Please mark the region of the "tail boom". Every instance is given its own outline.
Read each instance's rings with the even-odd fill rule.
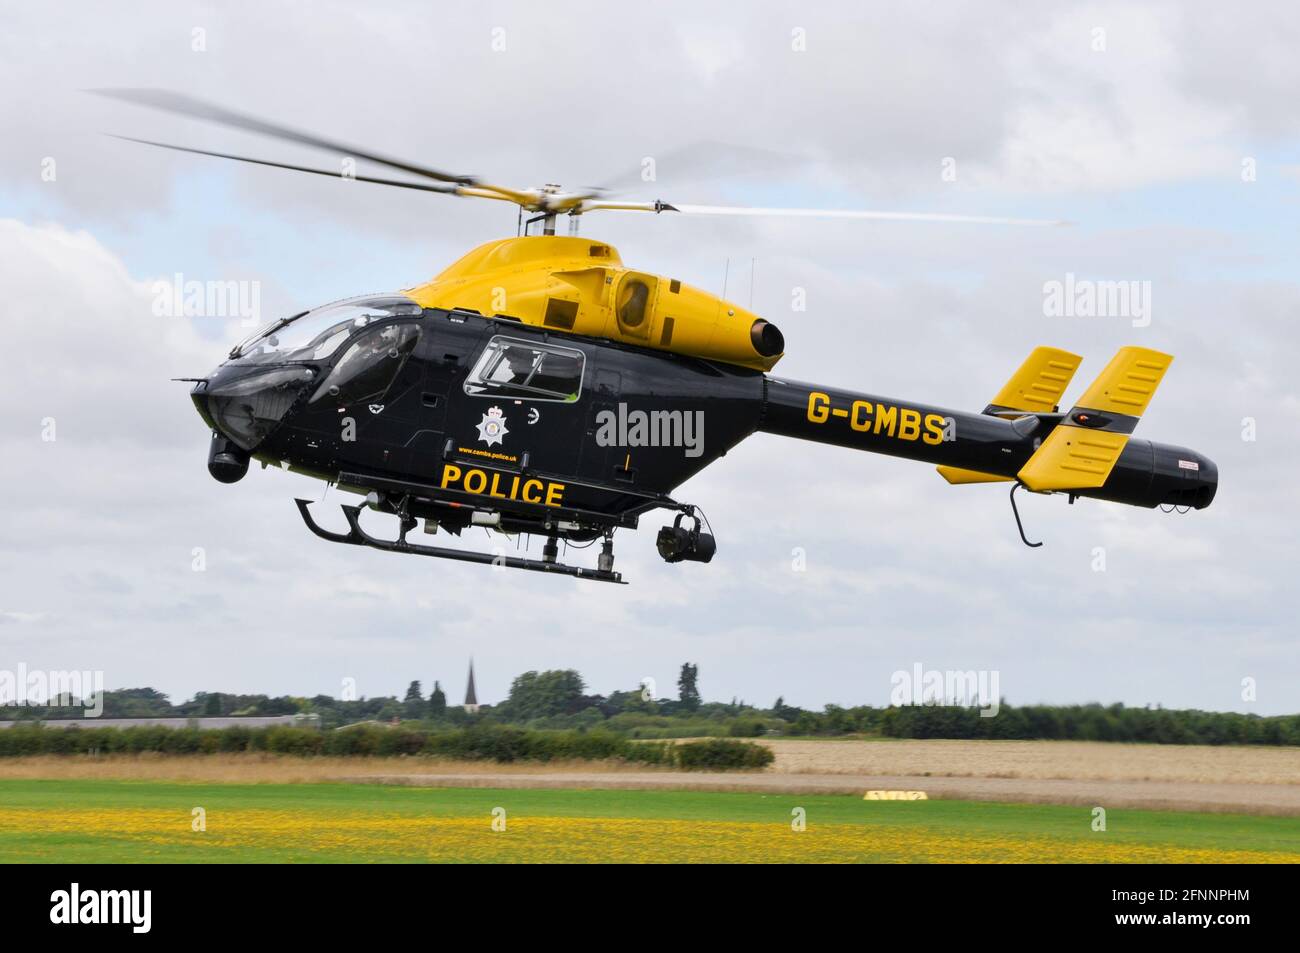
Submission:
[[[947,469],[949,482],[989,482],[997,480],[1015,480],[1037,450],[1060,425],[1060,415],[1028,414],[1015,419],[958,411],[768,376],[759,428],[763,432],[931,463]],[[1210,505],[1217,489],[1217,467],[1207,457],[1188,449],[1130,437],[1118,452],[1106,478],[1100,485],[1066,489],[1070,494],[1150,508],[1162,505],[1189,506],[1200,510]]]

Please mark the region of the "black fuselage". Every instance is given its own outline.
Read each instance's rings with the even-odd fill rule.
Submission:
[[[591,539],[612,526],[635,526],[640,513],[673,503],[672,491],[756,430],[1013,478],[1055,423],[1047,418],[1019,422],[776,378],[756,371],[455,311],[429,310],[367,325],[322,361],[298,358],[287,363],[231,359],[193,389],[193,400],[215,433],[210,465],[218,479],[237,478],[251,456],[374,495],[372,504],[434,521],[454,532],[477,521],[475,514],[497,513],[503,530],[543,531],[574,540]],[[1209,506],[1218,478],[1213,463],[1193,451],[1132,439],[1103,487],[1076,494],[1148,507],[1164,504]],[[343,373],[359,354],[377,363],[371,371]],[[1197,460],[1198,470],[1179,468],[1178,461]]]

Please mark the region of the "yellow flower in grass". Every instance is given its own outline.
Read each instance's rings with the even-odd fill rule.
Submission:
[[[428,818],[404,814],[212,809],[207,814],[206,832],[192,832],[188,813],[151,809],[46,811],[0,808],[0,834],[59,835],[84,843],[120,845],[125,853],[141,853],[141,849],[182,848],[203,860],[238,860],[250,855],[277,853],[324,860],[465,862],[481,861],[654,863],[659,862],[920,862],[973,863],[1034,862],[1242,863],[1300,861],[1300,854],[1281,852],[1181,847],[1156,843],[1131,843],[1101,835],[1073,837],[846,824],[810,824],[805,831],[793,832],[787,824],[659,819],[510,816],[504,831],[493,831],[491,816]],[[57,859],[55,850],[33,859]]]

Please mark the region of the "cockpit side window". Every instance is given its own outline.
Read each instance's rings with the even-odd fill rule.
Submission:
[[[579,350],[497,336],[491,339],[480,356],[464,385],[465,393],[475,395],[536,400],[574,402],[579,398],[586,356]]]
[[[312,397],[311,403],[326,398],[342,406],[376,400],[383,397],[401,370],[418,341],[420,330],[418,324],[402,322],[379,326],[359,336],[347,349]]]

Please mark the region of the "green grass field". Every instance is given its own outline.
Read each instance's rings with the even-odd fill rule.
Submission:
[[[0,862],[213,862],[735,861],[1178,862],[1255,861],[1300,862],[1300,818],[1109,810],[1106,832],[1093,832],[1090,808],[944,801],[865,801],[852,797],[699,792],[417,788],[337,784],[208,784],[119,781],[0,781]],[[795,808],[803,808],[806,829],[792,829]],[[194,808],[202,808],[206,830],[196,831]]]

